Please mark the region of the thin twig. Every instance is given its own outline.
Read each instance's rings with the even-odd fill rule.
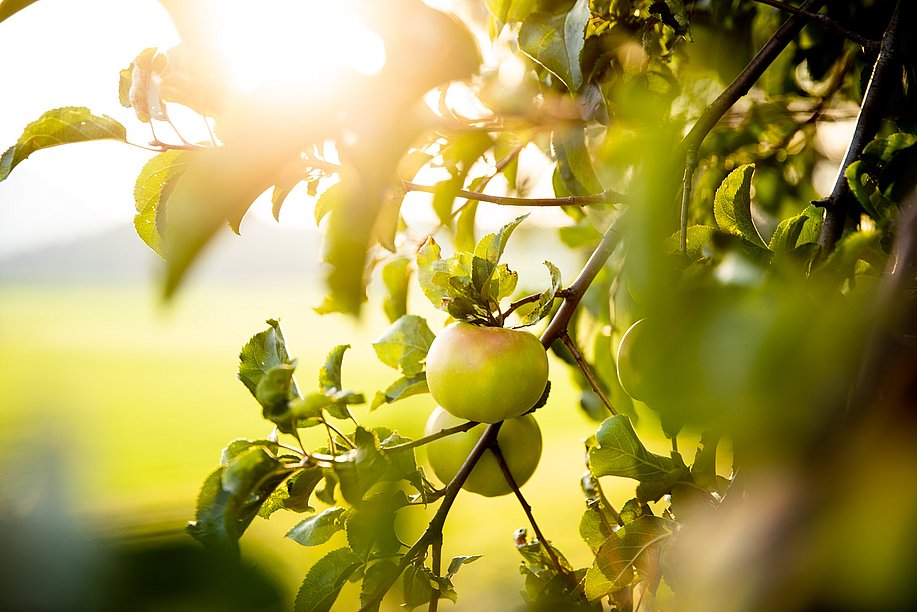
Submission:
[[[500,318],[502,323],[513,312],[524,305],[536,302],[541,298],[541,294],[532,294],[516,301],[510,304],[506,311],[502,313]]]
[[[508,465],[496,439],[491,443],[490,450],[494,455],[507,483],[510,487],[527,517],[535,533],[537,539],[544,548],[551,560],[557,572],[565,577],[572,584],[571,579],[573,578],[562,564],[560,560],[547,539],[542,532],[534,517],[531,506],[523,496]]]
[[[569,351],[592,387],[594,392],[597,394],[607,409],[613,415],[617,415],[618,413],[602,389],[600,383],[596,378],[591,368],[568,333],[565,332],[560,338]]]
[[[468,431],[480,424],[477,422],[470,421],[463,424],[448,428],[443,429],[427,436],[408,442],[388,447],[382,447],[387,452],[397,452],[414,448],[421,446],[447,436]]]
[[[529,198],[510,196],[497,196],[460,189],[456,191],[456,197],[460,197],[474,201],[481,201],[506,206],[523,206],[542,207],[565,206],[583,206],[599,204],[609,204],[625,202],[626,196],[612,190],[606,190],[602,193],[583,196],[571,196],[555,198]],[[420,184],[409,181],[400,182],[405,190],[435,194],[438,188],[434,186]]]
[[[332,425],[325,419],[325,424],[328,428],[339,436],[351,449],[356,448],[354,444],[349,439],[349,438],[336,428]]]
[[[896,4],[882,39],[880,51],[874,65],[872,74],[863,99],[853,135],[839,170],[831,193],[827,198],[812,203],[827,209],[818,243],[824,253],[830,252],[841,236],[848,216],[854,209],[855,203],[851,201],[850,189],[846,177],[846,170],[860,155],[865,147],[877,135],[882,119],[882,107],[886,102],[883,90],[893,67],[896,63],[897,41],[899,33],[901,0]]]
[[[726,113],[742,97],[746,94],[807,23],[807,17],[794,13],[777,30],[738,76],[733,81],[704,111],[681,143],[684,166],[681,221],[681,248],[686,251],[687,211],[699,148],[709,133]],[[809,12],[817,12],[826,0],[807,0],[800,9]]]
[[[752,1],[767,5],[789,13],[801,16],[816,22],[854,42],[869,50],[875,49],[880,43],[876,40],[868,38],[856,32],[852,31],[839,22],[827,15],[815,12],[811,12],[803,8],[799,8],[778,0],[752,0]]]

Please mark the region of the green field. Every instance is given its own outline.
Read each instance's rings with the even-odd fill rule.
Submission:
[[[5,471],[28,475],[22,458],[46,445],[63,452],[72,511],[90,534],[108,536],[153,529],[179,529],[192,516],[197,489],[205,476],[217,465],[222,447],[233,438],[263,436],[271,430],[252,397],[235,377],[238,350],[268,317],[281,316],[291,353],[299,357],[298,380],[307,390],[328,350],[340,342],[353,345],[344,362],[344,385],[370,395],[396,378],[396,373],[377,361],[370,343],[387,325],[372,313],[359,323],[339,316],[318,317],[311,309],[318,296],[288,285],[242,290],[216,284],[192,284],[172,305],[160,306],[151,283],[134,285],[2,286],[0,304],[0,440]],[[545,532],[578,567],[587,563],[591,555],[577,533],[583,506],[578,482],[583,470],[583,440],[597,427],[581,414],[566,366],[552,361],[552,398],[538,416],[545,437],[544,454],[538,472],[523,490]],[[470,494],[460,496],[446,525],[444,556],[482,554],[486,558],[463,569],[456,579],[460,609],[519,606],[522,580],[517,571],[520,559],[512,544],[513,530],[526,525],[525,517],[514,498],[487,499]],[[243,550],[287,584],[291,599],[310,561],[325,550],[345,545],[340,533],[323,549],[306,549],[281,536],[302,516],[278,512],[271,521],[256,519],[243,541]],[[366,408],[356,410],[358,420],[397,427],[402,434],[417,438],[434,403],[428,395],[387,406],[369,416]],[[414,509],[399,527],[403,541],[415,537],[425,525],[423,509]],[[604,482],[612,501],[623,502],[634,489],[631,481]],[[431,327],[436,330],[444,319],[440,313],[430,313]],[[345,598],[339,604],[340,610],[353,607]],[[359,593],[349,584],[344,597]]]

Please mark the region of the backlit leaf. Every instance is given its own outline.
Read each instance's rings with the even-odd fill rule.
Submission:
[[[435,337],[424,318],[414,315],[404,315],[389,327],[373,344],[377,357],[385,364],[393,368],[400,369],[407,378],[419,375],[423,370],[423,363],[430,346]]]
[[[294,602],[294,612],[325,612],[329,611],[337,598],[345,582],[362,564],[349,548],[341,548],[329,552],[312,566],[305,577]]]
[[[634,567],[640,574],[640,578],[651,584],[658,581],[661,574],[659,568],[659,548],[661,543],[669,537],[664,520],[653,516],[645,516],[624,527],[608,538],[598,551],[592,568],[587,572],[585,580],[585,594],[588,599],[594,600],[630,585],[634,578]]]
[[[531,325],[537,322],[549,314],[553,305],[555,295],[562,287],[562,283],[560,270],[552,263],[548,261],[543,261],[549,270],[551,281],[551,286],[541,294],[533,309],[530,310],[522,319],[521,325]]]
[[[320,370],[318,378],[319,389],[326,392],[343,389],[342,380],[342,374],[341,370],[344,353],[350,348],[350,344],[345,345],[339,345],[332,349],[327,356],[324,364]]]
[[[17,142],[6,150],[0,157],[0,181],[5,180],[16,166],[37,151],[55,146],[86,141],[110,139],[126,142],[126,128],[110,117],[93,115],[87,107],[63,107],[45,112],[39,119],[27,125]],[[1,11],[4,5],[0,5]]]
[[[628,417],[624,415],[617,415],[611,417],[604,422],[596,433],[598,446],[589,450],[589,463],[595,476],[616,476],[630,478],[642,481],[658,481],[667,479],[676,469],[676,463],[670,458],[653,454],[647,450],[637,436]]]
[[[330,507],[322,512],[302,521],[293,527],[285,536],[304,546],[315,546],[325,543],[337,532],[345,528],[342,519],[345,509],[340,507]]]
[[[589,0],[577,0],[568,12],[557,14],[546,12],[533,13],[526,18],[519,32],[519,43],[520,49],[559,78],[572,93],[578,91],[583,83],[583,76],[580,64],[580,57],[584,48],[586,26],[590,17]]]
[[[410,259],[406,257],[397,257],[390,260],[382,267],[381,276],[386,292],[383,301],[383,309],[392,324],[407,313],[407,298],[408,286],[411,275]]]
[[[377,392],[370,409],[374,410],[386,403],[391,403],[411,396],[429,392],[426,380],[425,373],[422,372],[414,377],[404,377],[400,378],[388,386],[384,392]]]
[[[158,154],[150,159],[144,166],[135,182],[134,196],[137,213],[134,219],[135,228],[140,238],[158,255],[163,256],[162,243],[159,231],[159,221],[160,203],[168,198],[168,191],[194,161],[196,157],[195,152],[175,149]]]
[[[754,164],[745,164],[732,171],[724,180],[716,192],[714,198],[714,215],[718,226],[725,231],[744,238],[757,246],[766,247],[754,224],[751,213],[751,186],[754,169]]]

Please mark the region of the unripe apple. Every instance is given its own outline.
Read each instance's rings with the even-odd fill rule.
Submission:
[[[542,449],[542,439],[540,429],[533,415],[527,414],[520,417],[506,420],[502,425],[497,437],[497,442],[517,485],[522,486],[533,474],[539,462]],[[450,435],[426,444],[427,459],[436,477],[446,484],[453,479],[484,432],[486,426],[481,424],[468,431]],[[481,457],[463,485],[464,489],[489,497],[504,495],[512,491],[492,451],[488,449]],[[425,430],[426,436],[448,428],[463,424],[466,420],[455,417],[438,406],[429,417]]]
[[[432,343],[426,358],[426,374],[428,387],[434,399],[451,414],[462,419],[486,423],[494,423],[521,415],[533,407],[543,394],[548,378],[548,365],[546,352],[538,339],[528,332],[496,327],[485,327],[457,321],[443,329]]]

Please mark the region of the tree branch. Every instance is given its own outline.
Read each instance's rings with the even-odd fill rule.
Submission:
[[[434,575],[437,579],[441,578],[441,559],[443,539],[441,532],[434,537],[432,544],[432,570]],[[433,588],[431,595],[431,599],[428,608],[428,612],[437,612],[439,599],[441,594],[439,588]]]
[[[887,76],[896,62],[896,50],[899,31],[901,0],[898,0],[882,38],[880,51],[873,68],[872,74],[863,99],[853,135],[837,175],[832,192],[827,198],[812,203],[827,209],[818,243],[825,252],[830,252],[841,237],[847,218],[855,209],[846,176],[847,167],[858,158],[866,146],[877,135],[882,119],[882,108],[885,102],[883,92],[887,80]]]
[[[808,18],[799,14],[793,14],[777,30],[738,76],[733,81],[704,111],[681,143],[681,156],[684,160],[684,169],[681,214],[681,249],[686,250],[687,215],[694,173],[696,171],[698,150],[708,134],[732,106],[746,94],[807,23]],[[807,0],[799,10],[813,13],[820,9],[826,0]]]
[[[460,189],[456,191],[456,196],[469,200],[486,202],[506,206],[525,206],[542,207],[565,206],[583,206],[599,204],[612,204],[626,201],[626,196],[612,190],[606,190],[599,194],[580,196],[571,196],[556,198],[528,198],[508,196],[497,196]],[[407,192],[414,191],[434,194],[438,191],[436,186],[430,186],[402,180],[402,185]]]
[[[608,399],[595,375],[569,334],[565,332],[560,338],[571,354],[588,381],[607,409],[613,415],[619,414]]]
[[[767,5],[789,13],[801,16],[818,23],[831,30],[860,45],[868,50],[873,50],[880,44],[879,41],[867,38],[856,32],[852,31],[839,22],[827,15],[815,12],[811,12],[803,8],[799,8],[778,0],[752,0],[752,1]]]
[[[418,447],[441,438],[454,434],[468,431],[478,425],[478,422],[469,421],[463,424],[448,428],[443,429],[427,436],[405,443],[389,447],[382,447],[385,452],[397,452]]]

